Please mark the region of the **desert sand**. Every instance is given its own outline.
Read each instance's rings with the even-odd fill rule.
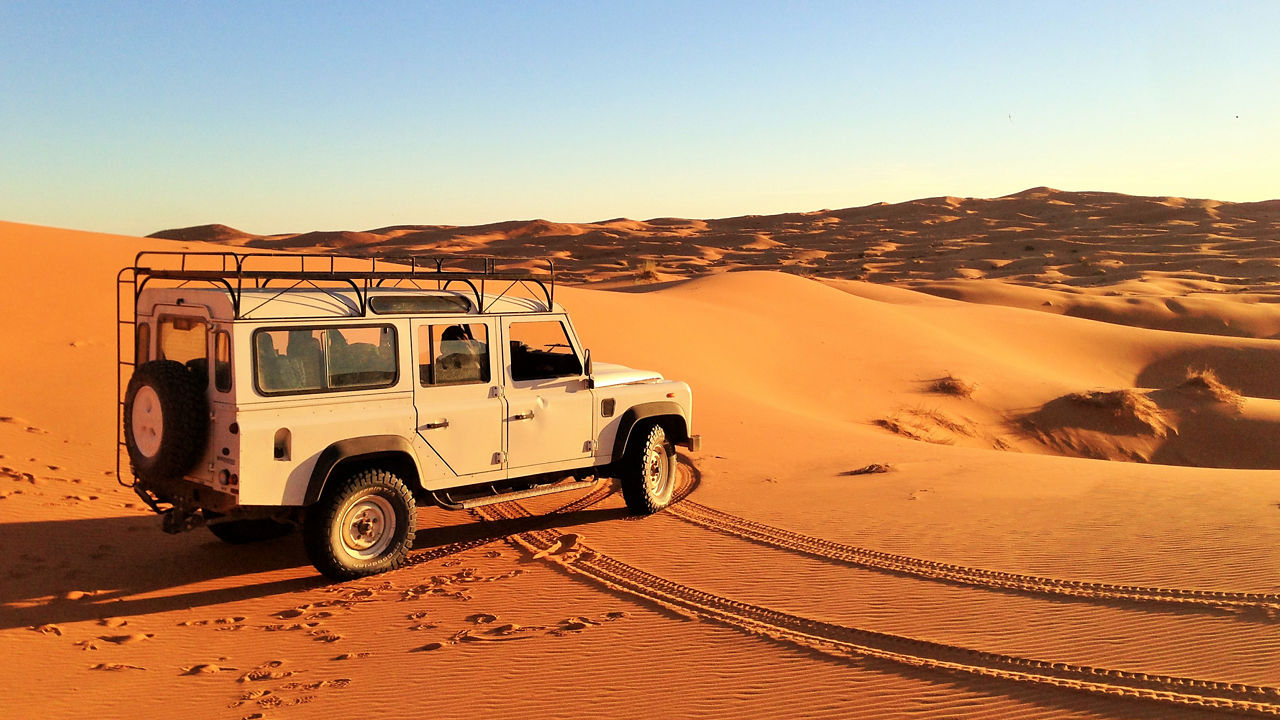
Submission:
[[[7,717],[307,718],[318,717],[1197,717],[1228,713],[1280,715],[1280,373],[1280,201],[1248,204],[1036,189],[997,199],[940,198],[864,208],[718,220],[620,220],[574,225],[535,221],[466,228],[427,226],[261,236],[212,225],[134,238],[0,222],[6,352],[0,354],[0,683]],[[313,572],[295,536],[252,546],[225,546],[204,530],[171,537],[115,476],[114,276],[139,250],[232,247],[306,251],[552,255],[566,284],[556,290],[595,358],[659,371],[691,383],[704,451],[682,456],[682,501],[654,517],[630,519],[608,478],[578,497],[560,495],[463,514],[423,507],[411,566],[382,576],[334,585]]]

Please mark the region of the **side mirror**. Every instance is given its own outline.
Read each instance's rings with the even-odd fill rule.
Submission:
[[[590,349],[584,349],[584,370],[587,377],[586,380],[586,384],[587,388],[594,389],[593,369],[591,353]]]

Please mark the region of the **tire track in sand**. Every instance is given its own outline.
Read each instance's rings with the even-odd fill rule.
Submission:
[[[1280,616],[1280,594],[1149,587],[1063,579],[1006,572],[941,562],[877,551],[814,537],[753,521],[687,500],[667,509],[668,514],[694,525],[767,546],[865,569],[931,580],[1027,594],[1061,596],[1088,601],[1174,605],[1181,608],[1246,613],[1250,616],[1273,619]]]
[[[484,537],[452,543],[410,554],[398,568],[402,569],[444,558],[465,551],[485,546],[504,539],[500,537]],[[549,515],[575,512],[584,510],[604,500],[613,492],[612,482],[607,481],[597,481],[595,488],[590,492],[564,505],[545,513]]]
[[[1101,696],[1141,700],[1173,707],[1223,711],[1255,716],[1280,717],[1280,688],[1151,674],[1024,658],[825,622],[749,604],[680,584],[634,567],[577,542],[571,553],[553,554],[564,545],[561,533],[551,530],[533,530],[509,536],[509,540],[532,555],[549,558],[570,572],[590,579],[610,589],[658,604],[684,615],[711,620],[756,635],[800,645],[832,656],[869,658],[961,676],[994,678],[1019,684],[1071,690]],[[532,515],[517,503],[510,502],[477,509],[476,514],[489,521],[525,519]]]

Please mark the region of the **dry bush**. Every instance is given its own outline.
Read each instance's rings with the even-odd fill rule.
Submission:
[[[896,434],[901,435],[910,439],[922,441],[926,439],[912,429],[905,426],[895,417],[889,418],[882,418],[875,420],[875,424]]]
[[[968,382],[949,374],[940,378],[933,380],[928,389],[933,392],[967,398],[973,395],[977,388],[977,384]]]
[[[1213,370],[1209,368],[1196,369],[1188,368],[1185,380],[1178,387],[1193,391],[1207,394],[1220,403],[1226,404],[1238,409],[1242,408],[1244,400],[1241,394],[1221,381]]]
[[[897,434],[914,440],[947,445],[954,444],[955,440],[954,435],[974,436],[974,430],[969,426],[955,420],[938,411],[915,408],[898,412],[889,417],[875,420],[875,424]],[[939,436],[934,433],[939,430],[946,431],[949,435]]]
[[[913,408],[907,411],[909,415],[926,420],[943,429],[958,434],[973,437],[975,432],[972,426],[956,420],[936,409]]]
[[[1131,389],[1109,391],[1096,391],[1085,393],[1074,393],[1066,396],[1067,400],[1088,406],[1107,410],[1119,421],[1141,428],[1158,437],[1166,437],[1171,429],[1161,410],[1148,396]]]
[[[885,473],[891,471],[891,466],[887,464],[877,463],[873,463],[857,469],[850,470],[840,473],[841,476],[853,476],[871,474]]]
[[[652,282],[658,280],[656,260],[650,259],[642,259],[637,264],[637,280],[647,282]]]

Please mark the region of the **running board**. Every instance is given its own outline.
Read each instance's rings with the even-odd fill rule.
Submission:
[[[431,496],[435,503],[444,509],[453,510],[467,510],[499,503],[595,487],[599,481],[594,480],[588,481],[578,481],[565,484],[555,485],[482,497],[466,499],[459,502],[442,499],[440,492],[432,491]]]

